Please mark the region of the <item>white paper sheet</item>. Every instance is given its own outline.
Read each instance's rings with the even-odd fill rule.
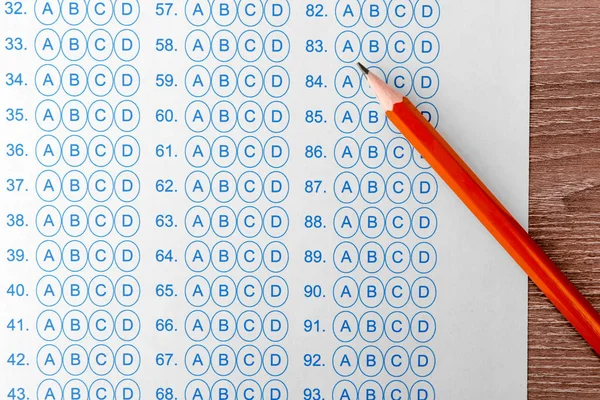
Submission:
[[[129,0],[40,0],[3,2],[1,17],[0,154],[2,266],[0,313],[0,393],[10,400],[105,399],[279,400],[290,399],[339,400],[526,399],[527,277],[397,132],[389,126],[354,64],[360,60],[407,94],[522,223],[527,224],[529,72],[529,1],[346,0],[322,2],[278,0],[197,0],[165,2]]]

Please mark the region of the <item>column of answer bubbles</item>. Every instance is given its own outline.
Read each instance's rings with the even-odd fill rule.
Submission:
[[[335,15],[340,31],[335,43],[336,56],[343,65],[335,75],[335,87],[340,100],[334,114],[340,136],[334,150],[339,172],[333,186],[339,207],[333,219],[339,242],[332,255],[339,277],[333,288],[335,302],[339,310],[331,325],[339,346],[333,354],[332,363],[339,380],[333,388],[333,399],[390,398],[426,399],[435,397],[434,378],[436,355],[431,345],[435,338],[436,322],[431,310],[436,301],[437,290],[431,275],[438,261],[434,241],[438,220],[433,207],[439,183],[421,157],[387,119],[368,84],[354,63],[359,61],[411,99],[435,126],[440,116],[430,100],[437,93],[440,82],[433,65],[440,52],[440,44],[432,30],[439,20],[439,4],[434,0],[395,0],[388,2],[377,0],[339,0],[335,7]]]
[[[290,85],[286,62],[291,49],[290,40],[284,32],[291,10],[287,0],[247,1],[239,2],[189,0],[185,7],[185,16],[190,30],[185,40],[185,51],[189,66],[185,76],[185,88],[189,101],[185,111],[185,122],[189,135],[185,147],[185,157],[189,173],[185,180],[185,191],[188,207],[184,219],[189,242],[185,250],[185,262],[190,274],[184,289],[189,311],[185,323],[188,347],[185,357],[185,365],[190,379],[185,390],[185,397],[234,398],[241,395],[267,399],[288,399],[288,385],[284,378],[290,362],[286,344],[289,328],[286,310],[289,293],[286,271],[290,257],[286,239],[290,225],[290,218],[285,208],[290,189],[286,169],[291,154],[285,131],[290,123],[290,112],[285,102]]]
[[[142,326],[136,307],[142,290],[135,276],[142,255],[135,241],[142,220],[136,205],[141,186],[136,170],[141,150],[134,132],[140,121],[140,111],[135,101],[141,77],[134,65],[140,49],[140,40],[133,30],[140,14],[140,6],[137,0],[97,1],[77,1],[37,0],[33,6],[38,32],[33,42],[38,61],[35,82],[38,102],[35,111],[36,134],[35,156],[40,170],[34,187],[39,205],[35,219],[39,239],[35,256],[40,275],[35,291],[39,309],[35,328],[40,340],[35,360],[41,378],[37,383],[37,399],[96,399],[140,399],[142,390],[136,380],[143,358],[136,342]]]

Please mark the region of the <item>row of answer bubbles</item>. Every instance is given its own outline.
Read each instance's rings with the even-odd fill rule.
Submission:
[[[415,4],[412,0],[367,0],[363,1],[355,0],[338,0],[335,7],[335,14],[337,22],[344,27],[353,27],[362,20],[367,26],[375,28],[380,26],[388,21],[394,26],[398,28],[403,28],[409,25],[414,21],[421,27],[426,28],[430,28],[436,25],[439,20],[440,14],[440,7],[437,0],[417,0]]]
[[[286,24],[290,17],[291,12],[290,5],[288,0],[241,0],[237,2],[234,0],[187,0],[185,6],[185,14],[189,23],[195,26],[202,26],[211,21],[221,26],[229,26],[233,24],[237,21],[248,27],[256,26],[264,20],[270,25],[274,27],[280,27]]]
[[[353,347],[345,345],[338,348],[335,352],[332,360],[335,371],[341,376],[345,377],[350,376],[357,372],[369,377],[375,377],[384,371],[394,377],[403,377],[410,369],[417,377],[427,377],[434,371],[436,364],[436,357],[432,350],[426,346],[422,346],[416,347],[410,355],[407,350],[400,346],[393,346],[387,349],[382,349],[375,346],[367,346],[361,349],[356,349]]]
[[[338,58],[341,62],[348,63],[354,62],[360,57],[370,63],[377,63],[383,60],[386,56],[396,63],[402,64],[408,62],[413,56],[422,63],[427,64],[431,63],[436,60],[440,53],[440,45],[437,36],[433,33],[428,31],[422,32],[413,39],[407,32],[401,31],[396,32],[387,37],[377,31],[372,31],[366,34],[362,38],[352,31],[344,31],[336,38],[335,45],[335,51]]]
[[[217,172],[211,179],[203,172],[199,171],[195,171],[188,176],[185,183],[185,191],[188,198],[192,201],[198,203],[204,202],[210,197],[222,203],[228,203],[237,197],[246,203],[256,203],[260,198],[265,198],[272,203],[282,203],[287,197],[290,190],[290,184],[288,178],[282,173],[277,171],[269,173],[265,178],[253,171],[247,171],[237,177],[226,171]]]
[[[35,15],[38,21],[44,25],[52,25],[58,23],[60,18],[69,25],[79,25],[88,20],[99,27],[107,24],[114,19],[121,25],[128,26],[132,25],[138,20],[140,13],[140,5],[138,0],[95,0],[86,1],[84,0],[36,0],[34,8]]]
[[[355,202],[359,197],[368,203],[373,204],[379,203],[385,197],[396,204],[401,204],[407,202],[411,197],[421,204],[429,204],[436,198],[438,190],[437,181],[434,176],[429,173],[420,173],[411,180],[407,175],[401,172],[395,172],[385,177],[381,174],[377,172],[370,172],[364,175],[360,178],[352,172],[344,172],[337,176],[334,185],[334,189],[336,197],[340,202],[347,204]]]
[[[336,144],[334,149],[335,159],[338,165],[346,170],[357,166],[360,161],[366,167],[370,169],[376,169],[383,166],[385,162],[395,169],[403,169],[407,167],[411,161],[421,169],[429,169],[430,167],[418,152],[411,146],[407,140],[402,137],[395,137],[386,144],[380,139],[376,137],[369,137],[360,144],[352,137],[342,137]]]
[[[46,341],[54,341],[59,339],[63,336],[70,341],[77,342],[89,337],[101,342],[109,340],[114,334],[120,339],[124,341],[132,341],[139,335],[141,327],[141,323],[138,315],[133,310],[124,310],[115,315],[105,310],[99,309],[87,315],[81,311],[76,309],[68,311],[61,316],[58,312],[49,309],[40,313],[36,322],[36,329],[39,336]]]
[[[117,244],[113,247],[109,242],[102,240],[97,240],[88,245],[76,240],[73,240],[61,245],[54,241],[47,240],[39,244],[36,253],[36,260],[39,267],[46,272],[52,272],[58,269],[61,265],[71,272],[78,272],[89,266],[96,272],[106,272],[114,265],[122,271],[126,272],[130,272],[136,269],[139,265],[141,256],[139,247],[133,241],[123,241]]]
[[[286,69],[280,66],[274,66],[267,69],[264,73],[258,68],[252,65],[247,65],[237,72],[227,65],[221,65],[215,68],[212,72],[200,65],[195,65],[188,70],[185,77],[185,85],[188,93],[195,97],[203,97],[211,90],[220,97],[229,97],[238,91],[246,98],[252,98],[258,96],[260,93],[265,92],[272,97],[279,98],[285,95],[288,91],[290,87],[290,76]]]
[[[271,168],[281,168],[287,164],[290,156],[290,148],[286,140],[281,137],[272,137],[263,144],[261,140],[254,136],[246,136],[237,142],[229,136],[221,136],[217,138],[210,143],[207,139],[201,136],[194,136],[186,143],[185,150],[186,161],[193,167],[200,168],[205,166],[211,161],[219,167],[224,168],[230,167],[237,161],[246,168],[254,168],[264,162]]]
[[[141,185],[138,176],[132,171],[123,171],[114,177],[108,172],[103,170],[99,170],[95,172],[88,177],[79,170],[72,170],[61,176],[52,170],[46,170],[39,174],[36,180],[36,192],[39,198],[46,202],[52,202],[58,199],[62,196],[67,200],[71,202],[79,202],[88,197],[97,202],[105,202],[109,200],[114,196],[124,202],[132,202],[138,197]]]
[[[200,62],[205,60],[211,55],[217,60],[223,62],[231,61],[238,55],[243,61],[250,62],[256,62],[263,56],[272,62],[279,63],[285,60],[288,56],[291,49],[291,45],[289,37],[282,31],[277,30],[269,32],[264,38],[259,32],[252,30],[247,30],[238,35],[228,30],[221,30],[215,33],[211,36],[203,30],[196,30],[189,33],[185,40],[185,51],[189,59],[196,62]],[[172,42],[170,46],[175,46]]]
[[[131,167],[138,163],[140,156],[140,143],[132,136],[122,136],[114,142],[108,137],[101,135],[83,138],[82,136],[72,135],[67,137],[61,141],[56,137],[52,135],[45,135],[40,138],[36,144],[35,151],[36,158],[39,163],[46,167],[52,167],[56,165],[61,161],[67,165],[73,167],[78,167],[82,165],[87,161],[91,162],[95,167],[105,167],[114,162],[123,167]]]
[[[251,241],[247,241],[238,246],[226,241],[221,241],[217,243],[210,248],[207,243],[199,241],[194,241],[188,245],[185,251],[185,260],[186,264],[191,271],[198,272],[203,272],[211,265],[218,271],[223,273],[231,271],[237,265],[245,272],[252,273],[257,271],[263,266],[272,273],[277,273],[281,272],[287,268],[290,256],[287,247],[281,242],[271,242],[262,247],[258,243]]]
[[[356,400],[370,398],[376,399],[429,400],[435,399],[435,390],[431,384],[425,380],[418,380],[409,388],[407,384],[400,380],[394,379],[384,384],[374,380],[366,380],[358,383],[354,377],[353,381],[347,380],[343,380],[339,382],[334,386],[332,394],[333,398],[337,400]]]
[[[334,263],[337,269],[341,272],[347,274],[354,272],[360,264],[362,270],[368,273],[378,273],[385,265],[392,272],[396,274],[404,273],[411,265],[418,273],[426,274],[432,271],[435,267],[437,263],[437,253],[433,245],[427,242],[421,242],[416,244],[411,251],[407,245],[401,242],[394,242],[390,244],[386,248],[377,242],[368,242],[361,246],[359,251],[358,246],[351,242],[346,241],[339,244],[333,252]]]
[[[437,289],[435,283],[430,279],[426,277],[419,277],[411,284],[405,279],[399,276],[390,279],[384,282],[378,278],[373,276],[363,279],[360,283],[356,280],[349,276],[345,276],[338,279],[333,287],[333,293],[334,299],[337,305],[343,308],[350,308],[354,306],[358,303],[368,308],[378,308],[384,301],[390,306],[394,308],[402,308],[408,305],[411,300],[414,305],[420,308],[428,308],[434,303],[437,297]]]
[[[78,61],[84,58],[86,55],[99,62],[106,61],[114,55],[120,60],[127,62],[134,60],[138,56],[140,49],[140,39],[134,31],[127,29],[121,31],[114,35],[103,29],[98,29],[93,31],[86,35],[81,31],[77,29],[71,29],[65,32],[60,36],[57,32],[52,29],[47,28],[39,32],[34,41],[35,51],[39,58],[45,61],[50,61],[54,60],[62,54],[65,58],[71,61]]]
[[[88,90],[96,96],[103,97],[115,91],[122,96],[126,97],[130,97],[137,93],[140,86],[140,78],[139,73],[136,68],[130,65],[122,65],[113,72],[108,66],[100,64],[93,67],[87,71],[78,64],[72,64],[61,70],[50,64],[45,64],[37,70],[35,79],[36,87],[39,93],[45,96],[54,96],[62,89],[67,95],[75,97],[80,96]]]
[[[263,337],[272,342],[279,342],[285,338],[289,331],[289,327],[288,320],[285,314],[277,310],[271,311],[263,316],[252,310],[247,310],[236,316],[227,310],[221,310],[215,313],[211,317],[203,311],[199,310],[195,310],[188,314],[185,320],[185,330],[188,337],[195,342],[201,342],[206,340],[210,336],[221,342],[227,342],[237,337],[247,342],[251,342],[256,341]]]

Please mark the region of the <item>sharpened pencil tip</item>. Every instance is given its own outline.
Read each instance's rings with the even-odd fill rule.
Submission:
[[[362,64],[359,61],[357,64],[360,69],[364,74],[364,75],[368,75],[369,74],[369,70]]]

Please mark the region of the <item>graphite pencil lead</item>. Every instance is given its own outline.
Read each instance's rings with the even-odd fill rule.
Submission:
[[[368,75],[369,74],[369,70],[362,64],[359,61],[357,64],[358,66],[365,75]]]

